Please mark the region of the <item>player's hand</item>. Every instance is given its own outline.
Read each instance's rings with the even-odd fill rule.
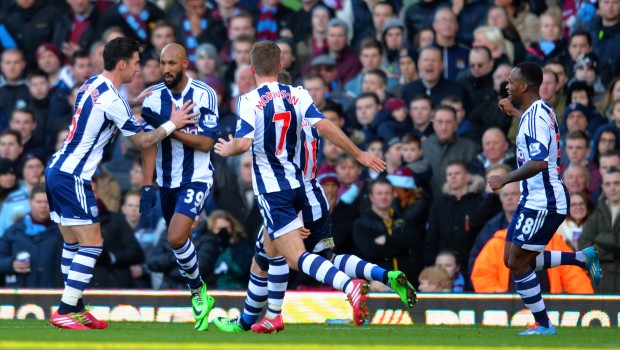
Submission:
[[[381,172],[385,170],[386,166],[386,162],[375,156],[367,152],[361,152],[361,153],[356,159],[359,163],[377,172]]]
[[[28,262],[23,262],[18,260],[14,260],[12,264],[13,269],[15,273],[20,274],[26,274],[30,272],[31,268],[30,263]]]
[[[143,186],[141,190],[140,204],[139,211],[142,215],[148,215],[153,207],[155,206],[156,202],[156,191],[154,186]]]
[[[494,175],[489,177],[488,182],[489,185],[493,191],[496,191],[502,188],[505,184],[501,176]]]
[[[312,232],[308,229],[304,227],[302,227],[301,229],[300,227],[301,237],[303,239],[304,239],[308,238],[311,233]]]
[[[130,106],[142,105],[142,104],[146,97],[147,97],[152,94],[152,90],[154,89],[155,85],[152,85],[141,92],[138,96],[133,99],[130,100]]]
[[[200,112],[192,112],[195,105],[191,100],[187,100],[177,111],[176,106],[173,102],[172,105],[172,110],[171,114],[170,119],[175,125],[177,129],[183,128],[185,126],[189,124],[194,124],[198,123],[198,119],[193,119],[198,116],[199,116]]]
[[[521,113],[518,109],[514,107],[510,98],[511,97],[507,97],[500,100],[498,104],[499,109],[510,117],[515,118],[519,118],[521,117]]]
[[[228,157],[231,153],[232,148],[233,136],[231,133],[229,136],[228,134],[228,140],[222,138],[218,138],[218,142],[214,145],[214,149],[215,153],[223,157]]]

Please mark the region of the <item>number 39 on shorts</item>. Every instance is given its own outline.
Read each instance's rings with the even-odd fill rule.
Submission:
[[[200,191],[197,191],[197,192],[192,189],[188,189],[184,201],[185,203],[189,204],[193,202],[195,207],[200,207],[205,199],[204,192]]]

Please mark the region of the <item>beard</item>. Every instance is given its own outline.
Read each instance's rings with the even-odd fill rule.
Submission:
[[[169,82],[164,79],[164,82],[167,88],[170,89],[174,89],[178,86],[181,81],[183,77],[183,71],[179,71],[173,78],[172,81]],[[171,76],[171,74],[166,74],[168,75],[164,75],[164,78]]]

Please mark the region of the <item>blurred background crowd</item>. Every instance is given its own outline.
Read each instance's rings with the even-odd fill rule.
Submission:
[[[544,79],[539,93],[554,109],[560,124],[562,153],[560,173],[570,193],[570,214],[548,246],[554,250],[574,250],[598,244],[604,279],[594,290],[585,271],[569,265],[539,273],[543,293],[620,293],[620,172],[608,170],[620,169],[619,139],[620,115],[620,0],[189,0],[5,0],[0,6],[0,282],[7,287],[62,287],[60,268],[62,240],[56,225],[50,221],[42,174],[47,160],[62,144],[72,120],[74,100],[83,81],[103,71],[102,51],[106,42],[118,36],[136,37],[145,45],[141,58],[142,69],[121,93],[132,99],[146,87],[162,82],[158,55],[166,44],[177,41],[186,47],[190,63],[187,75],[206,83],[217,92],[221,135],[235,134],[237,97],[256,87],[248,56],[255,41],[272,40],[280,46],[282,63],[296,85],[306,88],[324,115],[343,129],[356,144],[386,160],[387,172],[379,174],[365,168],[328,141],[321,141],[317,176],[330,203],[336,253],[352,253],[385,268],[403,270],[422,292],[515,292],[507,269],[503,264],[504,236],[520,197],[519,184],[511,184],[494,193],[486,184],[485,177],[509,172],[516,167],[514,141],[519,123],[498,110],[512,66],[526,60],[543,66]],[[95,288],[185,288],[168,244],[161,212],[142,217],[138,210],[143,179],[140,153],[120,135],[107,151],[93,181],[98,201],[104,244],[91,284]],[[211,154],[215,169],[214,187],[193,233],[204,279],[211,289],[246,289],[254,241],[262,221],[251,190],[252,155],[225,160]],[[325,289],[296,274],[289,289]],[[388,290],[387,286],[372,284],[375,291]],[[131,111],[140,120],[141,109]]]

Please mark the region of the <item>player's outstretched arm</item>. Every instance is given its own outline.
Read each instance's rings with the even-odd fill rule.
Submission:
[[[488,182],[490,187],[495,191],[500,189],[504,186],[509,183],[515,182],[531,178],[548,167],[548,162],[544,161],[528,160],[523,166],[518,169],[507,174],[502,176],[493,176],[489,177]]]
[[[318,130],[320,134],[324,136],[333,143],[340,148],[354,156],[359,163],[378,172],[382,172],[385,168],[386,163],[382,160],[366,152],[360,150],[344,133],[341,129],[336,126],[330,121],[326,119],[323,119],[313,125]]]
[[[248,151],[252,145],[253,139],[244,137],[240,138],[233,138],[233,135],[229,135],[227,140],[220,137],[214,147],[215,153],[223,157],[234,156],[242,154]]]
[[[181,142],[185,145],[202,152],[208,152],[212,150],[215,143],[214,139],[210,137],[201,135],[190,134],[177,130],[171,134],[171,137]]]
[[[164,123],[154,130],[147,132],[141,131],[129,137],[133,144],[141,150],[153,145],[160,141],[171,134],[177,129],[181,128],[189,124],[196,124],[199,120],[194,118],[199,115],[199,112],[192,112],[195,105],[191,100],[187,100],[180,109],[176,110],[176,106],[172,104],[172,110],[170,120]]]

